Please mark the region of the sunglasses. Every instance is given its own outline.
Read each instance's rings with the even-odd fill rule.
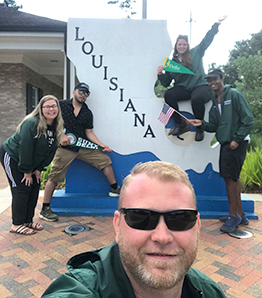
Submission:
[[[85,91],[81,90],[78,90],[78,92],[81,96],[82,95],[84,94],[87,98],[89,96],[90,92]]]
[[[118,211],[123,214],[127,225],[134,229],[143,230],[151,230],[155,229],[159,221],[160,216],[164,216],[165,222],[169,230],[176,231],[185,231],[191,229],[196,224],[197,218],[198,210],[190,209],[181,209],[164,212],[160,212],[148,209],[138,208],[122,208]]]
[[[180,35],[179,34],[178,39],[187,39],[188,37],[188,35]]]

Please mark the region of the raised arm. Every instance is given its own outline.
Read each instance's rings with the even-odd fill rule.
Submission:
[[[219,17],[217,22],[213,24],[212,28],[208,31],[203,39],[198,46],[200,49],[201,56],[203,57],[205,52],[209,46],[210,46],[213,41],[214,37],[218,32],[218,28],[221,22],[226,19],[227,16],[225,15],[226,16]]]

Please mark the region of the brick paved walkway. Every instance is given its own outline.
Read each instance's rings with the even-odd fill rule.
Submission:
[[[68,259],[72,256],[79,253],[104,246],[112,242],[114,238],[112,222],[112,217],[63,217],[57,222],[50,223],[39,220],[43,223],[44,229],[36,234],[31,236],[16,235],[9,232],[11,220],[10,207],[0,215],[0,298],[10,297],[15,298],[40,297],[49,284],[62,273],[67,271],[65,265]],[[198,255],[194,267],[199,269],[218,282],[228,297],[244,298],[255,297],[262,297],[262,220],[251,222],[247,230],[254,232],[254,237],[247,239],[237,239],[219,232],[220,223],[216,220],[202,220],[202,224]],[[88,225],[92,230],[71,237],[64,232],[64,228],[69,225],[79,223]],[[256,212],[262,219],[262,202],[256,202]],[[40,197],[35,218],[38,219],[42,199]]]
[[[112,222],[112,217],[61,217],[58,222],[45,222],[38,219],[42,198],[40,198],[37,206],[35,219],[43,224],[44,230],[32,236],[15,235],[9,232],[11,224],[10,207],[0,214],[0,298],[27,298],[40,297],[51,281],[67,270],[65,265],[69,258],[76,254],[110,244],[114,238],[114,234]],[[219,283],[228,298],[241,298],[262,297],[262,202],[255,202],[255,212],[261,220],[251,222],[249,226],[244,228],[254,233],[254,237],[246,239],[237,239],[221,233],[219,229],[221,225],[218,220],[202,219],[202,224],[198,255],[194,267],[205,273]],[[64,232],[65,226],[78,223],[85,224],[92,229],[71,237]]]
[[[10,214],[10,207],[0,215],[0,298],[8,297],[17,298],[40,297],[49,284],[62,273],[67,271],[65,265],[69,258],[76,254],[89,250],[102,247],[111,243],[114,239],[114,235],[112,221],[112,217],[66,217],[60,218],[58,222],[47,222],[39,220],[44,226],[44,230],[30,236],[17,235],[9,232],[11,223]],[[78,223],[85,224],[91,228],[90,231],[84,232],[78,235],[72,236],[67,235],[64,231],[66,226]],[[41,199],[39,199],[39,204],[37,207],[35,219],[37,221],[40,210]]]
[[[9,185],[8,182],[7,177],[6,179],[6,175],[3,168],[1,162],[0,165],[0,190],[1,190],[5,188]]]

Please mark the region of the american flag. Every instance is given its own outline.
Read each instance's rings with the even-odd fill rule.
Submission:
[[[167,124],[170,118],[173,114],[175,111],[175,109],[174,109],[168,105],[166,104],[164,104],[163,108],[158,118],[158,120],[164,124],[164,125],[168,125]]]

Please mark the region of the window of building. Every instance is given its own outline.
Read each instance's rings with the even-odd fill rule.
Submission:
[[[26,94],[27,100],[26,113],[28,114],[32,112],[37,105],[41,98],[42,98],[43,94],[43,90],[32,85],[28,83],[27,84],[27,96]]]

